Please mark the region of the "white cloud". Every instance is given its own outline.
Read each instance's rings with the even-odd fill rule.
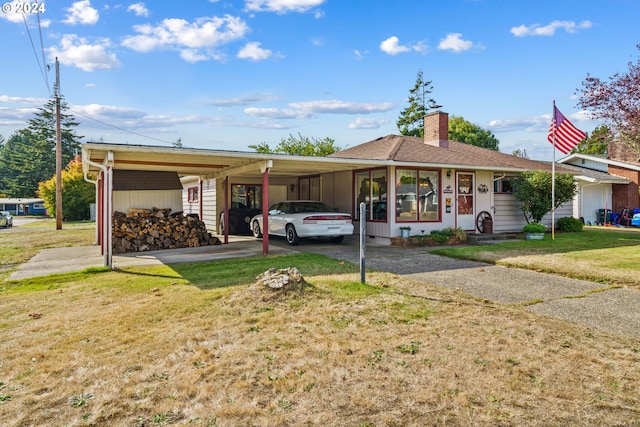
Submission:
[[[0,95],[0,102],[4,103],[27,104],[46,104],[49,100],[45,98],[27,97],[13,97],[5,95]]]
[[[109,39],[98,39],[95,44],[89,44],[87,40],[74,34],[67,34],[62,37],[59,47],[52,47],[48,49],[50,58],[58,57],[62,64],[75,66],[85,71],[91,72],[99,69],[106,70],[112,69],[121,66],[115,54],[108,51],[110,44]]]
[[[377,129],[387,124],[389,120],[383,119],[365,118],[359,117],[348,125],[348,129]]]
[[[470,41],[461,39],[462,35],[461,33],[449,33],[445,38],[441,40],[438,46],[438,49],[443,50],[451,50],[455,52],[459,52],[466,51],[474,47],[474,43]]]
[[[124,107],[106,105],[96,104],[90,104],[86,105],[76,105],[72,107],[72,111],[98,119],[105,120],[130,120],[139,119],[145,117],[146,113],[135,109]]]
[[[400,53],[409,52],[410,48],[406,46],[399,45],[399,38],[395,36],[392,36],[380,43],[380,49],[384,52],[391,55],[396,55]]]
[[[134,12],[136,16],[140,16],[147,17],[149,16],[149,11],[143,2],[139,2],[139,3],[132,4],[127,8],[127,12],[128,11]]]
[[[502,132],[519,131],[523,130],[533,132],[540,132],[548,130],[551,119],[551,114],[546,114],[527,118],[517,119],[493,120],[489,122],[487,128],[493,132]]]
[[[0,108],[0,126],[10,126],[14,127],[20,126],[24,126],[26,121],[33,117],[33,115],[39,111],[37,107],[30,107],[26,108]],[[43,104],[47,102],[45,101]]]
[[[179,56],[185,61],[189,63],[195,63],[205,61],[211,59],[211,55],[207,55],[199,53],[199,51],[195,49],[184,49],[180,51]]]
[[[356,57],[356,59],[360,60],[364,58],[369,52],[370,51],[361,51],[357,49],[356,48],[353,52]]]
[[[147,24],[134,26],[134,30],[141,34],[123,38],[122,46],[141,52],[148,52],[158,49],[173,49],[181,52],[181,57],[190,62],[196,62],[208,59],[220,59],[224,57],[212,49],[242,38],[249,32],[249,28],[244,20],[226,14],[224,17],[208,17],[198,18],[192,23],[182,19],[166,19],[156,26]]]
[[[319,100],[317,101],[296,102],[288,104],[290,107],[316,114],[325,114],[329,113],[334,114],[356,114],[380,112],[385,112],[391,110],[395,105],[391,103],[382,103],[378,104],[372,103],[361,103],[336,100]]]
[[[305,13],[323,4],[325,0],[246,0],[245,5],[245,9],[248,11],[261,12],[274,12],[278,14],[284,14],[290,12],[294,12]],[[320,11],[315,11],[314,14],[316,18],[322,17],[324,14]]]
[[[420,41],[409,46],[401,45],[398,36],[392,36],[381,42],[379,46],[382,51],[390,55],[396,55],[400,53],[404,53],[408,52],[413,51],[424,54],[428,52],[428,46],[425,41]]]
[[[277,96],[266,93],[262,94],[250,95],[239,96],[234,98],[222,99],[217,99],[210,102],[209,104],[219,107],[224,107],[243,106],[253,104],[260,102],[278,100]]]
[[[288,103],[288,108],[283,109],[273,108],[246,108],[244,112],[254,116],[273,119],[296,119],[312,117],[318,114],[367,114],[379,112],[385,112],[394,108],[394,104],[390,103],[361,103],[336,100],[318,100],[316,101],[309,101]]]
[[[267,59],[272,56],[272,51],[268,49],[262,49],[259,42],[249,42],[242,48],[238,51],[237,57],[241,59],[248,59],[252,61],[259,61]]]
[[[249,107],[242,110],[247,114],[257,117],[273,119],[301,119],[306,118],[311,116],[312,114],[306,111],[301,110],[297,109],[288,109],[266,108]]]
[[[545,26],[541,26],[540,24],[534,24],[529,26],[523,25],[516,27],[512,27],[510,31],[515,37],[536,36],[552,36],[555,34],[556,30],[563,29],[568,33],[575,33],[581,29],[589,29],[593,24],[587,20],[577,23],[573,21],[562,21],[556,20]]]
[[[63,22],[70,25],[82,24],[89,25],[95,24],[99,19],[98,11],[92,7],[89,0],[81,0],[72,4],[72,6],[66,9],[67,13],[67,18]]]

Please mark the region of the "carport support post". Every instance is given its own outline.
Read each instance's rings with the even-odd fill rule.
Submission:
[[[262,243],[263,247],[263,255],[268,255],[269,239],[268,219],[269,197],[269,173],[272,162],[268,161],[261,167],[262,177],[262,205],[263,227],[262,233],[263,235]]]
[[[360,282],[365,285],[365,262],[366,230],[366,206],[364,202],[361,202],[359,206],[360,212],[359,211],[360,225]]]
[[[228,239],[229,229],[229,210],[228,212],[229,204],[229,194],[228,175],[223,180],[224,191],[223,192],[224,196],[223,221],[222,225],[224,232],[223,231],[224,245],[229,243]]]

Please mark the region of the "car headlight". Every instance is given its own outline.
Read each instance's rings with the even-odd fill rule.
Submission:
[[[250,222],[251,218],[250,216],[245,216],[244,218],[244,222],[248,224]]]

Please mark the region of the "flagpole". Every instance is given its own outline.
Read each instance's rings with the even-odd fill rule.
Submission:
[[[553,111],[552,115],[553,127],[553,133],[552,137],[553,141],[553,148],[552,177],[552,211],[551,222],[552,236],[552,240],[555,240],[555,167],[556,137],[557,123],[555,123],[556,118],[555,113],[556,108],[555,104],[555,100],[553,100]]]

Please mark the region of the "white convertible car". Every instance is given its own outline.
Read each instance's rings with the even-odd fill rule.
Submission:
[[[284,236],[289,244],[297,245],[301,238],[316,237],[324,237],[335,243],[341,243],[345,235],[352,235],[354,230],[351,215],[346,213],[339,213],[332,210],[323,202],[315,201],[283,201],[270,206],[268,213],[268,230],[270,235]],[[261,214],[253,217],[251,221],[251,228],[254,236],[258,238],[262,236],[263,224],[263,218]]]

